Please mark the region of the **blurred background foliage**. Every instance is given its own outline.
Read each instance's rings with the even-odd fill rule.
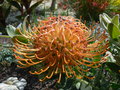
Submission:
[[[11,7],[11,3],[10,5],[6,0],[1,0],[0,3],[0,31],[4,34],[6,34],[5,30],[6,24],[6,20],[10,12]]]
[[[92,20],[98,21],[98,17],[100,13],[106,12],[108,8],[107,8],[110,4],[110,0],[63,0],[63,2],[61,2],[60,1],[59,6],[62,6],[64,10],[65,9],[69,8],[73,9],[73,10],[75,13],[76,18],[80,18],[80,16],[82,16],[84,20],[94,21]]]
[[[11,5],[15,7],[20,11],[21,15],[16,17],[19,19],[23,19],[25,16],[30,15],[33,10],[40,4],[45,0],[39,0],[33,4],[31,6],[32,0],[7,0]]]
[[[116,14],[120,14],[120,0],[111,0],[111,3],[109,7],[109,11],[113,14],[115,15]]]
[[[24,25],[23,19],[28,15],[32,16],[28,18],[27,24],[32,23],[36,23],[38,17],[43,18],[47,17],[51,15],[60,15],[58,14],[65,15],[71,15],[77,18],[81,18],[79,17],[82,16],[82,19],[87,21],[87,24],[92,22],[93,21],[98,22],[96,21],[100,21],[100,28],[108,30],[107,31],[108,36],[109,34],[110,45],[110,49],[108,53],[109,53],[108,60],[108,62],[104,63],[101,67],[96,70],[97,69],[91,69],[91,71],[87,74],[94,75],[95,75],[95,79],[91,80],[84,78],[80,80],[74,78],[68,79],[65,77],[61,77],[63,78],[61,83],[60,84],[56,84],[56,87],[61,90],[120,90],[120,20],[119,22],[120,18],[119,16],[120,12],[120,0],[48,0],[50,1],[42,0],[37,0],[33,3],[31,3],[35,0],[0,0],[0,31],[3,35],[1,36],[2,38],[4,34],[8,34],[7,33],[5,29],[9,29],[8,33],[11,37],[12,36],[16,35],[17,29],[22,27],[25,28]],[[11,51],[12,44],[7,44],[2,41],[0,44],[1,44],[0,53],[0,64],[2,65],[7,62],[8,64],[16,61],[13,55],[14,54],[12,50]],[[9,16],[13,8],[14,8],[21,13],[16,18],[23,23],[17,23],[18,27],[16,29],[13,23],[13,27],[12,25],[6,26],[10,23],[6,23],[7,19]],[[50,5],[48,7],[46,3],[47,2],[48,2],[51,1]],[[40,9],[39,11],[36,11],[36,7],[37,9],[39,5]],[[21,36],[17,38],[21,39]]]
[[[7,19],[10,15],[12,16],[13,11],[17,9],[17,11],[20,13],[15,17],[13,19],[15,18],[22,22],[26,15],[31,15],[31,17],[27,19],[31,20],[32,16],[33,18],[33,13],[36,16],[44,16],[42,17],[50,16],[50,14],[55,15],[61,14],[62,15],[71,15],[77,17],[75,18],[80,18],[81,15],[82,17],[82,19],[87,21],[90,22],[95,21],[99,21],[99,14],[103,13],[104,12],[112,16],[113,14],[114,16],[117,12],[119,15],[120,11],[120,1],[118,0],[1,0],[0,3],[0,27],[1,25],[0,29],[3,34],[7,34],[5,30],[4,30],[7,24],[9,24],[9,23]],[[7,21],[8,23],[6,23]],[[38,9],[40,10],[37,10]]]

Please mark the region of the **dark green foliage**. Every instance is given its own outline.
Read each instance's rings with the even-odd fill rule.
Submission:
[[[109,62],[106,63],[111,70],[116,73],[120,74],[119,69],[120,71],[120,66],[117,65],[117,64]]]
[[[111,70],[110,69],[106,64],[105,62],[102,66],[103,67],[98,68],[96,72],[95,77],[93,80],[87,80],[92,87],[92,90],[117,90],[119,89],[114,89],[114,88],[113,85],[114,87],[113,83],[114,81],[114,84],[118,86],[119,88],[120,86],[120,75],[119,74],[114,72]],[[115,67],[114,65],[113,67]]]
[[[92,90],[92,88],[87,81],[86,81],[82,79],[76,79],[76,77],[68,78],[67,79],[64,73],[62,76],[61,82],[56,84],[56,87],[60,90]]]
[[[5,45],[4,46],[1,50],[0,53],[0,64],[4,65],[5,64],[9,65],[17,60],[15,58],[14,55],[14,51],[13,53],[12,49],[8,48],[9,47],[12,45],[7,45],[9,44]]]
[[[6,20],[10,12],[11,6],[6,0],[1,0],[0,3],[0,32],[2,32],[2,34],[7,34],[5,30],[6,24]]]
[[[110,44],[110,50],[112,54],[113,55],[115,60],[116,60],[116,61],[115,65],[112,61],[111,64],[109,62],[108,65],[112,70],[117,72],[120,73],[120,72],[117,71],[120,70],[119,66],[120,68],[120,24],[119,17],[120,19],[119,15],[120,14],[118,14],[114,16],[112,17],[114,18],[110,18],[107,14],[103,13],[104,14],[100,14],[100,23],[102,27],[106,29],[109,34]]]

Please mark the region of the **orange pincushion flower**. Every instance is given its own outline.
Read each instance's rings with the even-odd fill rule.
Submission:
[[[31,74],[41,75],[44,74],[44,77],[39,81],[43,81],[43,80],[52,78],[53,75],[58,74],[59,76],[58,82],[60,82],[62,73],[66,73],[64,74],[69,78],[73,76],[75,76],[78,78],[86,77],[88,78],[92,78],[87,76],[84,74],[90,70],[90,68],[96,68],[98,67],[107,60],[103,57],[100,61],[94,61],[91,59],[97,59],[97,57],[95,57],[105,53],[108,47],[108,43],[106,41],[107,37],[104,31],[102,34],[98,33],[97,35],[93,33],[93,29],[88,29],[83,23],[76,19],[72,17],[66,16],[59,16],[57,17],[50,17],[45,20],[41,20],[38,25],[39,26],[34,27],[31,31],[28,30],[24,31],[25,33],[20,32],[28,41],[28,43],[24,43],[19,40],[16,38],[14,43],[15,47],[14,52],[15,50],[16,55],[15,56],[18,60],[19,65],[17,67],[24,68],[32,66],[37,66],[35,67],[36,71],[30,71]],[[79,72],[81,75],[81,77],[78,77],[77,73]],[[90,60],[85,59],[90,57]]]

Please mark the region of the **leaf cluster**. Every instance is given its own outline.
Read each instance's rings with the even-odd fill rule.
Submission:
[[[100,23],[102,27],[108,31],[110,38],[109,36],[110,39],[111,49],[112,55],[113,53],[115,60],[116,58],[116,64],[120,66],[120,23],[119,18],[120,20],[119,15],[119,14],[116,15],[112,18],[110,18],[107,14],[103,13],[104,14],[100,14]]]
[[[12,46],[8,44],[7,45],[3,45],[3,46],[0,52],[0,64],[4,66],[5,65],[9,65],[17,60],[15,58],[14,55],[14,51],[13,53],[12,49],[8,48],[8,47]]]

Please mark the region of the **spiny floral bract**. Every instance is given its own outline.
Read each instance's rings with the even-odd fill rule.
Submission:
[[[31,30],[24,30],[24,33],[20,31],[21,35],[27,39],[28,41],[29,42],[25,43],[16,38],[14,40],[14,47],[15,45],[14,51],[16,54],[15,56],[18,60],[18,67],[22,68],[26,68],[31,66],[35,67],[33,71],[30,71],[31,74],[41,75],[43,74],[42,80],[41,78],[40,81],[45,81],[43,80],[52,78],[52,76],[57,74],[58,76],[58,84],[60,81],[63,73],[69,78],[75,76],[76,78],[80,78],[84,77],[89,78],[93,78],[86,75],[86,74],[90,69],[91,68],[96,68],[98,67],[107,60],[103,57],[101,57],[99,61],[93,61],[93,59],[97,59],[100,55],[105,53],[108,47],[107,37],[104,31],[101,35],[100,33],[94,34],[94,30],[93,29],[89,29],[79,20],[69,16],[59,16],[57,17],[49,17],[45,20],[40,20],[38,25],[34,26]],[[88,58],[90,59],[88,61],[87,57]],[[76,74],[79,73],[79,75]]]

